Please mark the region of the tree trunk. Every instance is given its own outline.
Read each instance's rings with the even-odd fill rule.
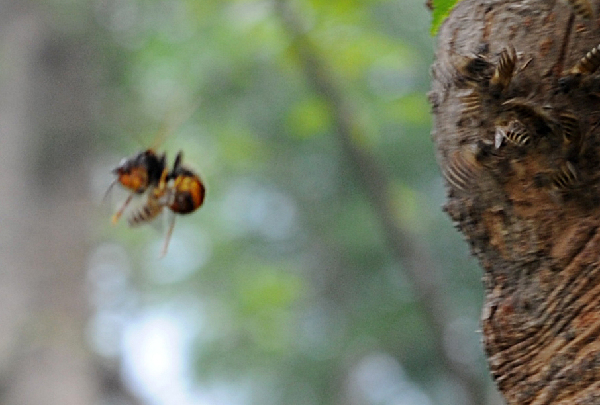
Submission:
[[[448,186],[448,199],[445,209],[466,238],[484,270],[485,300],[482,317],[483,340],[492,376],[509,404],[578,404],[583,405],[600,404],[600,217],[600,158],[600,74],[595,71],[600,63],[600,52],[594,50],[600,39],[599,19],[600,1],[500,0],[463,0],[453,11],[440,30],[430,98],[435,118],[434,137],[439,162]]]

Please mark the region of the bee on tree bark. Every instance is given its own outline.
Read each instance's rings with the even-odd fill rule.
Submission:
[[[478,159],[478,147],[475,145],[465,145],[450,155],[445,165],[443,165],[443,175],[452,187],[460,191],[468,191],[475,187],[483,169],[483,165]]]
[[[585,19],[591,20],[594,16],[593,8],[591,2],[588,0],[566,0],[572,7],[575,13]]]
[[[495,139],[495,146],[498,150],[505,142],[519,147],[523,147],[528,145],[531,141],[531,137],[527,129],[520,121],[516,120],[512,120],[507,126],[500,126],[496,128]]]
[[[490,87],[492,92],[497,94],[506,89],[509,85],[512,79],[517,61],[517,54],[515,48],[511,45],[510,47],[504,48],[500,55],[499,60],[494,71],[494,73],[490,81]]]

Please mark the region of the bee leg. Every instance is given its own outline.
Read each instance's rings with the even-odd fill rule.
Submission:
[[[134,193],[130,194],[121,207],[112,217],[112,221],[111,219],[113,225],[117,223],[120,218],[125,210],[127,206],[131,201],[134,195]]]
[[[167,178],[169,173],[167,169],[165,169],[162,173],[158,183],[157,187],[152,191],[154,196],[157,200],[163,198],[165,194],[167,191]]]
[[[169,244],[171,238],[175,223],[175,215],[171,215],[169,219],[169,224],[165,238],[165,240],[159,258],[161,258],[165,256],[167,252]]]

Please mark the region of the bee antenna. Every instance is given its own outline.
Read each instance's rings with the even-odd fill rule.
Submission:
[[[180,167],[182,159],[183,153],[182,151],[179,151],[176,157],[173,167],[173,171],[175,171]]]
[[[115,184],[119,182],[119,178],[115,178],[117,179],[113,180],[104,194],[102,201],[105,202],[111,190],[114,186]]]

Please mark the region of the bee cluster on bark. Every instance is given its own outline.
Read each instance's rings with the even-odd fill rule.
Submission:
[[[485,300],[482,317],[483,342],[493,378],[509,404],[579,404],[583,405],[600,404],[600,183],[600,0],[464,0],[457,5],[440,29],[436,57],[432,69],[432,89],[429,95],[435,120],[433,134],[439,164],[447,185],[448,197],[445,209],[466,238],[484,269]]]

